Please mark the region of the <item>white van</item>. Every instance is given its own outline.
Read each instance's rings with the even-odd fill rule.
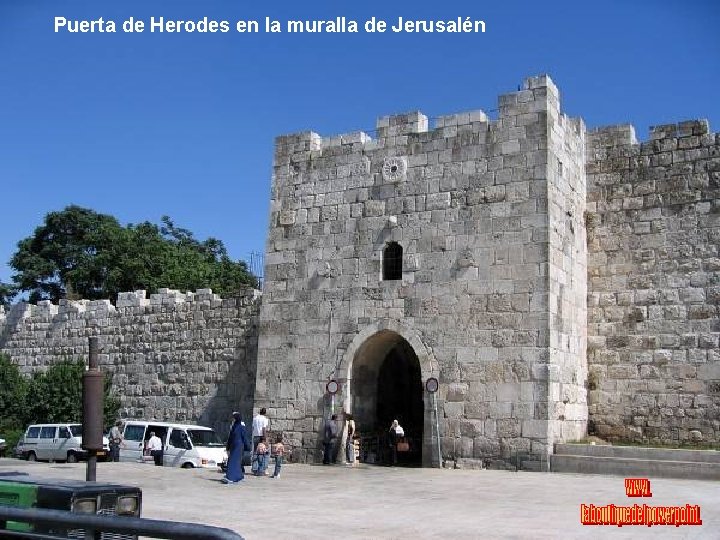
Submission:
[[[17,455],[30,461],[42,460],[51,461],[65,461],[72,463],[88,457],[88,452],[82,448],[82,424],[60,423],[58,424],[34,424],[29,426],[18,444]],[[109,447],[107,437],[103,437],[103,450],[96,453],[101,460],[108,455]]]
[[[124,426],[123,433],[124,441],[120,448],[120,461],[142,461],[151,459],[147,456],[146,447],[152,431],[161,439],[163,446],[163,466],[190,468],[196,467],[209,468],[218,467],[226,458],[225,442],[209,427],[186,424],[180,424],[141,420],[124,420]]]

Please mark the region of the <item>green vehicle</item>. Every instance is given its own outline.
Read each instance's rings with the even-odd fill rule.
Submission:
[[[128,516],[140,517],[142,500],[140,488],[99,482],[87,482],[75,480],[42,480],[22,474],[8,475],[0,475],[0,505],[22,508],[38,508],[69,511],[84,514]],[[0,521],[0,538],[3,530],[9,530],[59,535],[63,534],[71,538],[85,538],[85,532],[81,529],[69,529],[9,521]],[[104,540],[137,540],[137,535],[124,535],[112,533],[103,533],[96,536]]]

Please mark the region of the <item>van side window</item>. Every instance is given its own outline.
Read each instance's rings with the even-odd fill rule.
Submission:
[[[169,444],[177,448],[185,448],[186,444],[185,443],[185,438],[183,437],[184,433],[182,430],[177,429],[173,429],[170,436]]]
[[[32,426],[34,427],[30,427],[27,434],[27,438],[38,438],[40,431],[40,427],[38,426]]]
[[[142,442],[144,437],[145,427],[144,425],[126,425],[124,435],[125,440],[132,441]]]
[[[56,428],[55,426],[45,426],[41,428],[40,434],[40,438],[45,439],[51,439],[55,438]]]
[[[69,438],[71,437],[70,430],[66,427],[64,426],[60,428],[59,438]]]

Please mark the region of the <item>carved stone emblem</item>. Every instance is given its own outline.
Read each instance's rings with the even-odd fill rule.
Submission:
[[[350,176],[364,176],[370,173],[370,161],[367,157],[363,157],[361,161],[350,164]]]
[[[401,157],[387,157],[384,162],[382,173],[384,180],[390,182],[399,181],[405,177],[407,170],[407,162],[405,158]]]
[[[476,261],[475,263],[474,255],[471,249],[467,247],[461,251],[458,257],[457,264],[459,268],[467,268],[471,267],[476,266]]]

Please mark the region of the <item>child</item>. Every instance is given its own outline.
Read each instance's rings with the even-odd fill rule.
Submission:
[[[273,474],[271,478],[279,479],[284,455],[284,446],[282,443],[282,435],[278,435],[274,448],[275,462],[275,468]]]
[[[257,471],[253,473],[257,476],[264,476],[266,472],[267,467],[268,455],[268,448],[265,442],[265,437],[260,437],[255,453],[255,457],[258,461]]]

